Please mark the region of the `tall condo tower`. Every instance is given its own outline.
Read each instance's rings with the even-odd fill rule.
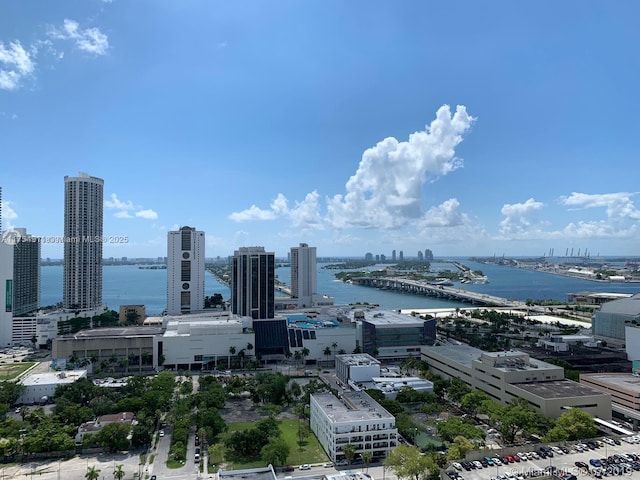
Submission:
[[[275,253],[265,251],[263,247],[242,247],[235,251],[232,261],[231,296],[232,312],[242,316],[249,316],[253,319],[274,319],[275,301]]]
[[[6,346],[13,343],[13,318],[35,313],[39,307],[40,291],[40,242],[26,233],[26,229],[14,229],[7,232],[0,243],[0,286],[3,290],[4,301],[0,311],[0,346]]]
[[[168,247],[167,254],[167,314],[172,315],[195,312],[204,309],[205,246],[205,235],[203,231],[199,231],[191,227],[185,226],[176,231],[168,232],[167,243]]]
[[[313,295],[317,293],[317,277],[316,254],[316,247],[310,247],[305,243],[300,243],[298,247],[292,247],[290,253],[291,277],[291,296],[298,299],[298,307],[308,307],[312,305]]]
[[[64,262],[63,285],[63,308],[70,310],[85,310],[98,308],[102,306],[102,263],[103,241],[103,196],[104,180],[81,172],[78,177],[64,176],[65,192],[64,221]]]

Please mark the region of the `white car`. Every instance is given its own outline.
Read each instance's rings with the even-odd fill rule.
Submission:
[[[304,464],[299,466],[299,470],[310,470],[311,468],[309,464]]]
[[[527,461],[528,459],[528,458],[526,454],[522,452],[518,452],[517,455],[522,461]]]
[[[160,430],[159,432],[159,436],[162,437],[166,436],[165,435],[165,434],[164,430]]]
[[[461,464],[457,462],[453,462],[452,465],[454,468],[460,471],[461,471],[463,467],[462,466]]]

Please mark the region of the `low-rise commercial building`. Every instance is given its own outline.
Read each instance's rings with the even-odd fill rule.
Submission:
[[[341,398],[336,398],[332,394],[324,393],[312,394],[310,398],[310,427],[329,457],[334,462],[345,461],[344,448],[348,443],[355,447],[356,458],[366,452],[370,452],[374,462],[384,458],[390,450],[397,446],[397,430],[394,417],[378,403],[364,392],[352,392],[343,394]]]
[[[557,418],[568,408],[576,407],[605,420],[611,419],[611,396],[584,385],[564,379],[564,368],[531,358],[526,353],[515,351],[487,352],[465,345],[424,347],[422,351],[422,359],[428,363],[430,370],[446,378],[459,378],[471,387],[483,391],[491,398],[504,404],[509,403],[518,398],[525,399],[547,417]]]
[[[51,372],[44,373],[29,374],[18,382],[26,388],[17,401],[18,404],[24,404],[28,405],[47,402],[54,396],[56,388],[61,385],[69,385],[87,376],[87,370],[77,370],[73,371]]]
[[[359,383],[364,382],[371,382],[373,378],[381,376],[381,362],[370,355],[366,354],[344,354],[335,356],[335,372],[337,379],[345,385],[349,384],[349,382]]]
[[[388,310],[361,310],[353,313],[359,330],[358,335],[362,351],[382,360],[402,360],[412,356],[419,357],[422,346],[434,344],[436,336],[435,319],[426,320],[421,318]]]
[[[640,325],[640,293],[627,298],[615,300],[602,304],[599,311],[595,312],[592,318],[592,331],[593,335],[607,339],[613,339],[623,341],[625,340],[625,328],[627,324],[631,324]]]
[[[162,366],[167,369],[192,370],[214,369],[220,360],[226,366],[229,361],[238,359],[238,355],[248,357],[254,354],[253,350],[256,342],[255,335],[251,329],[252,321],[247,317],[240,317],[229,312],[201,312],[188,315],[181,315],[169,317],[165,320],[166,329],[162,335],[154,337],[154,350],[157,354],[157,358],[163,358]]]

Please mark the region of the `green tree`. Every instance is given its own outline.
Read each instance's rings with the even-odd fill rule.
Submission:
[[[459,417],[450,417],[449,419],[438,423],[437,427],[438,433],[443,440],[451,442],[455,437],[460,435],[469,439],[483,439],[485,436],[485,432],[480,428],[479,428]]]
[[[88,467],[87,471],[85,474],[85,478],[88,480],[98,480],[100,473],[101,470],[96,468],[95,466],[90,466],[92,467]]]
[[[570,440],[576,440],[584,438],[591,438],[596,435],[597,429],[593,417],[588,413],[576,408],[572,408],[565,412],[556,420],[555,424],[547,433],[544,438],[544,441],[552,442]]]
[[[451,379],[447,389],[447,393],[448,397],[452,402],[459,403],[466,394],[472,392],[471,388],[462,380],[456,377]]]
[[[349,443],[349,444],[345,445],[343,452],[347,461],[349,466],[350,466],[355,456],[356,450],[356,449],[355,445]]]
[[[460,402],[461,408],[467,413],[472,416],[476,416],[480,407],[484,401],[488,400],[489,398],[485,393],[479,390],[473,390],[463,396]]]
[[[393,470],[399,479],[414,480],[425,480],[433,473],[438,472],[438,466],[430,455],[422,455],[419,449],[414,446],[400,445],[390,452],[385,461],[385,466]]]
[[[228,366],[229,371],[231,368],[231,356],[236,354],[236,348],[235,346],[231,346],[229,347]]]
[[[280,437],[270,438],[268,443],[262,448],[260,454],[263,461],[268,464],[272,464],[274,466],[281,466],[286,464],[290,451],[290,447],[284,439]]]
[[[125,475],[125,471],[123,469],[123,465],[121,464],[117,465],[113,472],[114,480],[121,480],[123,479]]]
[[[329,357],[331,354],[332,353],[330,347],[328,346],[326,346],[323,352],[324,356],[325,355],[327,362],[329,361]]]
[[[365,465],[366,469],[366,473],[368,473],[368,469],[371,462],[373,458],[372,452],[368,451],[367,451],[362,454],[362,458],[363,462]]]

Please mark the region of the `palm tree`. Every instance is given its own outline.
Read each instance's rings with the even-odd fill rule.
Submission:
[[[247,343],[246,349],[248,352],[249,356],[251,356],[253,351],[254,347],[251,343]]]
[[[310,352],[310,350],[306,347],[304,347],[301,352],[302,357],[303,359],[303,363],[306,364],[306,357],[309,356]]]
[[[373,457],[371,452],[369,451],[362,453],[363,464],[364,463],[366,467],[366,473],[368,473],[369,464],[371,463]]]
[[[95,466],[90,466],[92,467],[88,467],[85,477],[88,480],[98,480],[99,476],[101,470],[96,468]]]
[[[328,363],[328,359],[331,354],[331,350],[329,346],[328,346],[324,349],[323,353],[326,357]]]
[[[230,346],[229,348],[228,367],[229,371],[231,368],[231,356],[236,354],[236,347],[234,346]]]
[[[294,355],[294,359],[296,363],[297,369],[298,367],[298,362],[302,359],[302,355],[300,351],[298,350],[296,350]]]
[[[114,480],[121,480],[123,479],[125,475],[125,471],[123,469],[123,465],[121,464],[117,465],[113,472]]]
[[[352,461],[355,457],[356,449],[355,445],[349,443],[349,444],[345,445],[344,450],[344,454],[349,466],[350,466]]]
[[[240,359],[241,365],[241,369],[244,369],[244,365],[245,351],[246,350],[242,349],[238,352],[238,356]]]

